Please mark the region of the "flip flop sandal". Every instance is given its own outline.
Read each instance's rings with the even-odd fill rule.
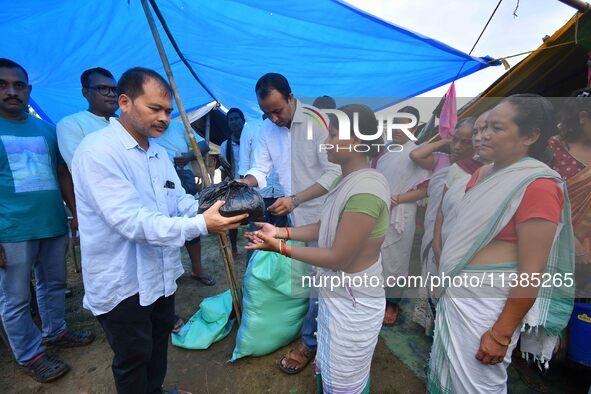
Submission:
[[[44,352],[36,357],[24,366],[22,366],[25,372],[38,382],[45,383],[51,382],[66,374],[70,368],[63,362],[54,355],[50,355]]]
[[[294,375],[300,373],[308,365],[310,361],[314,358],[315,352],[309,350],[302,344],[300,344],[300,349],[294,349],[296,348],[290,350],[287,355],[282,357],[279,362],[279,368],[285,373],[289,375]],[[304,365],[299,366],[301,367],[292,368],[286,367],[283,362],[289,358],[297,362]],[[301,357],[295,358],[290,355],[296,353]],[[303,347],[305,354],[298,350],[302,349]]]
[[[279,364],[279,368],[285,373],[289,375],[293,375],[297,374],[303,370],[303,368],[289,368],[284,366],[283,363],[287,358],[287,356],[284,356],[280,359]]]
[[[192,279],[199,281],[201,283],[206,286],[213,286],[217,283],[216,279],[212,276],[208,274],[202,275],[196,275],[192,273],[190,275]]]

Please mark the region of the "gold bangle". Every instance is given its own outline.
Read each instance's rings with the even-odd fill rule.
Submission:
[[[511,339],[506,343],[501,342],[495,335],[492,330],[492,326],[488,331],[488,333],[492,340],[498,344],[499,345],[504,347],[508,347],[511,343]]]
[[[279,254],[282,254],[283,256],[283,243],[280,239],[279,241]]]

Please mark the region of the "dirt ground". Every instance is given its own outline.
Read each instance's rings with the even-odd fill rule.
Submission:
[[[196,393],[315,393],[315,385],[311,366],[295,377],[286,375],[279,370],[277,363],[282,354],[288,350],[289,346],[264,357],[253,357],[240,360],[233,364],[228,363],[234,347],[236,331],[236,326],[226,338],[203,351],[191,351],[169,345],[166,387],[176,387]],[[112,352],[96,319],[81,307],[83,292],[81,277],[69,266],[69,286],[73,291],[73,297],[66,300],[66,318],[71,328],[90,328],[97,334],[97,339],[88,347],[69,349],[56,349],[55,353],[71,366],[71,371],[58,381],[48,384],[37,383],[25,374],[13,360],[11,354],[0,341],[0,393],[115,393],[111,369]],[[208,236],[203,239],[203,259],[205,267],[219,282],[213,287],[204,286],[189,277],[190,265],[186,252],[183,248],[182,260],[186,273],[178,281],[179,289],[176,296],[176,312],[184,318],[189,318],[197,309],[203,298],[221,293],[227,289],[223,264],[218,250],[216,237]],[[418,378],[391,353],[380,338],[372,361],[371,393],[424,393],[425,388]],[[245,252],[241,251],[236,266],[239,276],[243,275],[245,267]]]

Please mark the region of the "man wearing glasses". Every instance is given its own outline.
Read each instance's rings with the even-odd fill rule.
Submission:
[[[118,106],[116,88],[116,82],[111,72],[103,68],[98,67],[89,69],[83,72],[81,76],[82,94],[88,102],[88,109],[71,115],[67,116],[57,123],[56,127],[59,149],[61,154],[70,169],[73,156],[76,149],[84,137],[93,132],[101,129],[109,125],[109,118],[115,116]]]

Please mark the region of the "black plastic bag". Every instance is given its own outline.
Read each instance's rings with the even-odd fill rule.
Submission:
[[[202,191],[199,197],[199,213],[202,213],[211,207],[217,201],[222,200],[226,202],[220,209],[220,214],[225,217],[230,217],[245,213],[249,214],[248,218],[242,221],[242,224],[246,224],[250,221],[260,221],[264,220],[264,212],[265,208],[264,201],[258,192],[251,187],[239,182],[233,180],[231,181],[225,181],[209,186]]]

